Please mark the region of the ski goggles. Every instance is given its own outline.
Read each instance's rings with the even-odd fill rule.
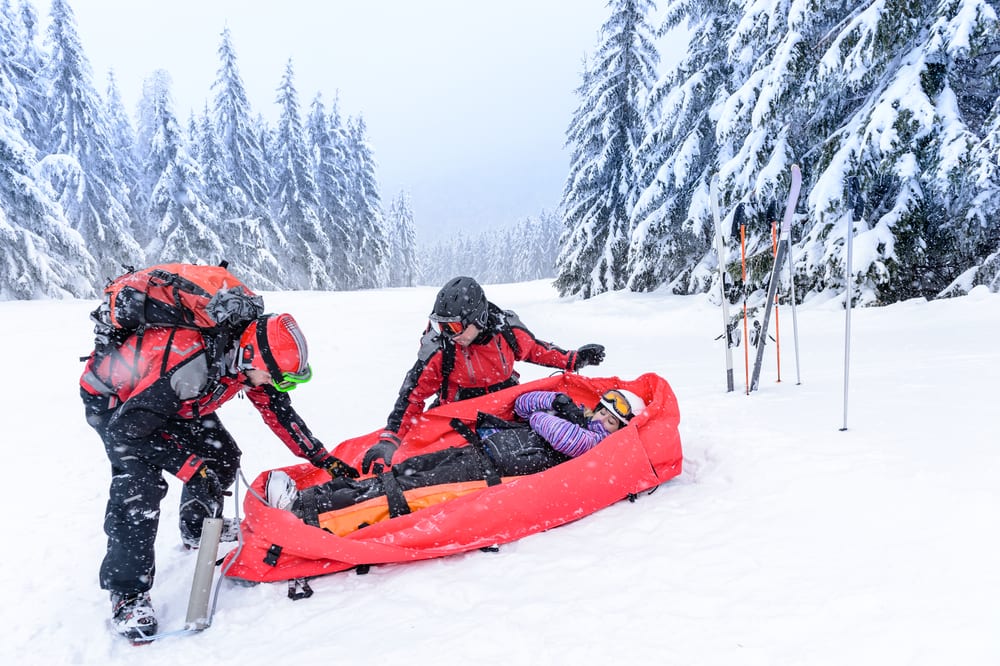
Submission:
[[[272,379],[272,384],[274,388],[280,392],[288,392],[296,388],[298,385],[306,383],[311,380],[312,376],[311,366],[307,365],[304,371],[296,373],[292,373],[286,372],[281,375],[280,379]]]
[[[629,422],[634,416],[632,412],[630,404],[623,394],[616,390],[612,390],[602,394],[598,407],[603,407],[616,417],[625,423]]]
[[[440,333],[449,337],[453,337],[462,333],[466,327],[459,318],[449,319],[432,318],[430,320],[433,327]]]

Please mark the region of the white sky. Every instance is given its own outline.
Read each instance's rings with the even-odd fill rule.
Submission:
[[[182,124],[212,96],[211,87],[219,65],[217,52],[223,27],[229,26],[253,110],[276,120],[275,92],[289,57],[293,62],[303,111],[319,91],[328,105],[338,90],[343,115],[364,115],[376,157],[385,205],[402,189],[410,193],[419,237],[434,238],[462,227],[491,226],[517,221],[559,204],[569,160],[563,147],[565,131],[577,101],[572,91],[579,85],[582,59],[593,51],[608,10],[602,0],[505,0],[501,2],[471,2],[467,0],[384,0],[380,2],[287,0],[276,2],[224,0],[70,0],[99,91],[106,88],[107,71],[113,67],[126,104],[134,111],[144,78],[159,67],[171,73],[176,112]],[[34,0],[44,24],[48,21],[49,0]],[[681,56],[664,57],[672,63]]]

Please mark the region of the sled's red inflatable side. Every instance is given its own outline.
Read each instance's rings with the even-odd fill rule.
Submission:
[[[517,477],[440,504],[338,536],[308,525],[289,512],[270,508],[253,495],[262,496],[266,472],[257,477],[244,501],[244,545],[226,575],[253,581],[275,581],[333,573],[361,565],[412,561],[433,558],[504,543],[579,519],[635,493],[651,488],[681,473],[682,454],[678,426],[680,418],[675,396],[664,378],[647,373],[632,381],[565,374],[515,386],[493,394],[438,407],[425,413],[410,431],[394,458],[399,459],[448,447],[465,445],[465,440],[448,423],[456,417],[472,425],[480,411],[511,419],[514,398],[528,390],[553,390],[568,393],[574,400],[590,405],[608,388],[627,388],[644,398],[648,408],[624,429],[614,433],[586,454],[534,475]],[[366,449],[376,441],[377,432],[341,442],[332,453],[357,467]],[[305,464],[284,468],[302,489],[329,480],[327,473]]]

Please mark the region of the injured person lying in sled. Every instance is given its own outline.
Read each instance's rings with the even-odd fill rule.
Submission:
[[[299,490],[294,480],[283,470],[270,471],[264,486],[266,502],[272,507],[290,511],[310,525],[341,535],[382,520],[401,515],[499,483],[503,478],[534,474],[584,454],[645,410],[647,404],[637,395],[625,389],[611,389],[601,394],[592,408],[586,409],[564,393],[553,391],[529,391],[518,396],[513,404],[517,420],[509,421],[484,413],[479,413],[474,430],[456,421],[454,426],[468,442],[467,446],[453,447],[407,458],[396,463],[387,471],[362,479],[337,478],[331,481]],[[447,490],[434,489],[446,484]],[[412,492],[426,488],[426,493]]]

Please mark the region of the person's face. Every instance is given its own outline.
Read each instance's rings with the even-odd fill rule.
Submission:
[[[481,330],[474,324],[469,324],[461,333],[456,335],[452,338],[456,345],[467,346],[472,343],[479,334]]]
[[[620,429],[623,425],[620,419],[604,407],[602,406],[593,415],[592,420],[600,422],[609,433],[612,433]]]
[[[271,381],[271,377],[269,373],[265,371],[251,368],[243,371],[246,377],[246,383],[253,387],[261,386],[270,382]]]

